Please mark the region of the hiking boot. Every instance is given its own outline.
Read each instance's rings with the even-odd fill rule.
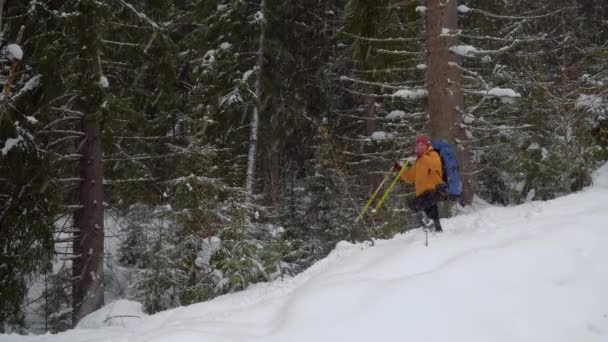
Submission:
[[[430,229],[433,227],[434,223],[423,211],[421,211],[417,213],[417,217],[424,229]]]
[[[435,232],[443,232],[443,230],[439,221],[440,220],[434,220],[433,219],[434,223]]]

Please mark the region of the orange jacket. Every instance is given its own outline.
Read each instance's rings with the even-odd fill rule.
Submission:
[[[430,145],[429,148],[418,158],[413,166],[407,170],[403,169],[400,174],[401,178],[408,183],[414,183],[416,196],[418,196],[428,191],[435,191],[437,185],[444,183],[443,180],[442,165],[440,156]]]

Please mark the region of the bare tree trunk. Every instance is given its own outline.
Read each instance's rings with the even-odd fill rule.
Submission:
[[[79,152],[82,156],[80,162],[81,175],[80,200],[82,207],[74,214],[74,225],[76,230],[73,249],[75,257],[73,264],[73,275],[74,279],[73,292],[73,314],[72,323],[74,327],[81,318],[103,306],[104,302],[103,263],[104,240],[103,173],[103,167],[101,157],[101,147],[96,123],[85,118],[82,124],[85,135]]]
[[[262,19],[259,40],[259,46],[257,54],[257,68],[255,90],[256,99],[255,100],[256,103],[252,113],[251,125],[250,142],[248,157],[248,165],[246,174],[245,195],[245,199],[246,203],[251,203],[253,194],[253,186],[255,174],[256,157],[258,136],[259,120],[259,111],[262,106],[261,92],[263,67],[264,61],[264,50],[266,11],[266,0],[261,0],[260,11],[264,17]]]
[[[2,30],[3,20],[4,13],[4,9],[6,1],[4,0],[0,0],[0,31]]]
[[[455,45],[457,38],[441,36],[443,29],[458,30],[457,16],[457,0],[427,0],[427,62],[428,112],[430,117],[432,138],[444,138],[456,146],[456,152],[463,182],[463,195],[462,202],[469,205],[474,197],[470,156],[462,146],[466,138],[464,129],[461,125],[464,111],[464,97],[461,85],[462,73],[459,68],[449,65],[453,63],[460,64],[462,59],[457,55],[449,51],[450,47]]]
[[[80,175],[79,198],[81,207],[77,210],[74,216],[74,223],[75,233],[73,245],[74,258],[72,268],[73,277],[72,298],[72,325],[76,326],[80,319],[103,306],[104,300],[103,265],[104,243],[104,214],[103,169],[100,135],[98,120],[95,114],[98,110],[102,99],[102,94],[97,82],[102,74],[101,66],[98,70],[99,50],[99,27],[100,19],[93,0],[80,0],[78,8],[82,14],[78,17],[79,21],[77,27],[83,28],[80,38],[80,44],[88,48],[81,50],[79,58],[80,79],[77,88],[80,92],[75,108],[84,114],[81,120],[81,129],[84,134],[83,138],[76,149],[76,153],[80,154]]]

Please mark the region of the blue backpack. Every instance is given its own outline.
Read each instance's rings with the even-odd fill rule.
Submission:
[[[448,198],[456,198],[462,196],[462,183],[459,172],[457,160],[452,147],[450,143],[443,139],[432,140],[431,145],[435,151],[437,151],[440,156],[442,163],[444,181],[447,186],[447,192]]]

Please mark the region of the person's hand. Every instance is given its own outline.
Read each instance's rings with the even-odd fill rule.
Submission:
[[[395,172],[400,172],[402,168],[402,165],[398,163],[400,162],[395,161],[394,164],[393,168]]]

